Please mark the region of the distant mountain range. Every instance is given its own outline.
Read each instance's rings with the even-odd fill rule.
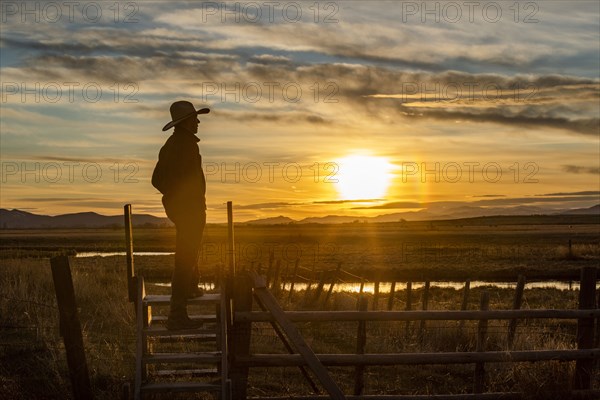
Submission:
[[[107,216],[92,212],[85,212],[53,216],[39,215],[15,209],[12,210],[0,209],[0,229],[21,229],[54,228],[91,228],[120,227],[124,227],[124,215]],[[134,214],[132,217],[132,224],[137,227],[148,226],[168,226],[172,225],[168,219],[145,214]]]
[[[600,204],[589,208],[562,210],[551,210],[543,208],[531,206],[505,207],[488,208],[473,206],[460,206],[451,208],[427,209],[422,210],[378,215],[374,217],[362,217],[350,216],[330,215],[322,217],[310,217],[299,220],[295,220],[288,217],[283,216],[247,221],[246,224],[281,224],[296,223],[300,224],[313,223],[329,224],[359,222],[369,222],[373,223],[384,222],[413,221],[424,221],[458,219],[479,217],[500,216],[557,215],[600,215]]]
[[[373,223],[407,221],[427,221],[499,216],[562,215],[590,215],[600,216],[600,204],[589,208],[562,210],[551,210],[530,206],[524,206],[505,208],[488,208],[468,206],[460,206],[451,208],[427,209],[416,211],[386,214],[373,217],[363,217],[336,215],[330,215],[322,217],[310,217],[299,220],[281,216],[254,220],[243,222],[250,225],[275,225],[295,223],[300,224],[318,223],[323,224],[334,224],[358,222],[368,222]],[[10,210],[0,208],[0,229],[33,229],[56,228],[91,228],[122,227],[124,223],[122,215],[107,216],[92,212],[87,212],[59,215],[55,216],[39,215],[16,209]],[[161,227],[172,226],[171,222],[167,219],[146,214],[134,214],[131,219],[134,227]]]

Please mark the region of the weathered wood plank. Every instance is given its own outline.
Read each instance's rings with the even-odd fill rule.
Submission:
[[[288,298],[288,302],[291,302],[294,290],[295,282],[297,280],[297,276],[299,264],[299,258],[297,258],[295,262],[295,266],[294,267],[290,284],[289,294]]]
[[[280,327],[276,323],[274,319],[270,321],[272,327],[286,349],[290,354],[295,353],[293,349]],[[319,389],[313,380],[304,367],[305,366],[300,366],[299,369],[303,376],[311,387],[314,393],[319,394],[320,390]],[[264,311],[268,310],[267,309],[260,299],[257,299],[257,302],[260,308]]]
[[[520,400],[525,398],[522,393],[516,392],[492,392],[494,393],[472,394],[447,394],[425,395],[377,395],[347,396],[347,400],[464,400]],[[585,399],[600,398],[600,390],[581,390],[579,391],[573,391],[573,395],[572,399]],[[294,396],[293,400],[327,400],[328,396]],[[270,397],[250,398],[250,400],[290,400],[290,396],[278,397]]]
[[[475,366],[474,381],[474,393],[483,393],[485,386],[485,363],[481,361],[478,361]],[[486,319],[480,319],[478,326],[478,330],[476,348],[476,352],[484,352],[486,347],[487,338],[488,320]],[[481,292],[480,309],[483,311],[487,311],[489,307],[489,292],[485,290]]]
[[[156,392],[165,393],[190,392],[208,391],[217,392],[221,391],[220,390],[220,385],[217,385],[199,382],[172,382],[166,383],[150,383],[142,385],[141,390],[144,393],[158,393]]]
[[[600,349],[591,349],[587,350],[552,350],[518,351],[463,352],[421,353],[402,353],[368,354],[361,355],[353,354],[315,354],[323,365],[330,366],[347,366],[364,365],[369,366],[382,365],[420,365],[471,364],[479,362],[492,363],[521,362],[558,361],[591,360],[600,357]],[[277,354],[255,354],[250,356],[240,357],[235,361],[240,365],[259,367],[270,367],[308,365],[301,355]]]
[[[597,273],[596,268],[590,267],[584,267],[581,272],[579,299],[579,310],[588,310],[596,308],[596,283]],[[575,389],[590,389],[592,382],[592,373],[594,368],[594,364],[593,360],[577,360],[573,385]],[[577,337],[577,345],[579,350],[588,349],[592,348],[594,343],[594,318],[581,318],[578,320]]]
[[[341,390],[331,378],[328,372],[308,345],[298,330],[286,317],[284,312],[270,292],[263,286],[255,288],[254,292],[256,297],[263,303],[272,314],[300,355],[319,380],[332,399],[337,400],[344,400],[345,396]]]
[[[147,354],[143,356],[143,361],[146,363],[187,363],[191,362],[200,363],[212,364],[220,362],[221,358],[220,352],[204,352],[202,353],[159,353]]]
[[[600,318],[600,309],[590,310],[575,310],[527,309],[525,310],[491,310],[487,311],[473,310],[462,311],[454,310],[404,311],[369,311],[365,312],[355,311],[284,311],[285,316],[292,322],[305,322],[328,321],[332,322],[347,321],[402,321],[427,320],[478,320],[482,319],[495,320],[502,320],[516,318],[523,319],[532,318],[568,319],[591,318]],[[275,319],[268,312],[235,312],[235,318],[241,321],[266,322]]]
[[[359,321],[357,331],[357,339],[356,354],[365,354],[365,350],[367,338],[366,327],[366,321]],[[365,367],[361,365],[357,365],[355,368],[355,377],[354,394],[359,395],[363,394],[364,388],[364,375]],[[365,297],[361,297],[359,300],[359,305],[358,307],[359,311],[368,311],[368,299]]]
[[[228,361],[230,368],[229,374],[232,384],[231,390],[233,399],[245,400],[247,395],[248,377],[248,366],[242,366],[237,363],[237,359],[248,355],[250,350],[251,334],[251,322],[238,320],[234,318],[230,333],[228,337],[229,341],[228,347],[230,352],[230,358]],[[252,283],[247,274],[241,274],[236,278],[233,302],[233,310],[247,311],[252,309]]]
[[[228,271],[231,278],[235,277],[235,260],[234,237],[233,212],[232,202],[228,200],[227,205],[228,229],[228,245],[227,249],[228,253]]]
[[[461,311],[466,311],[468,308],[468,304],[470,288],[470,280],[466,280],[465,283],[463,290],[463,294],[461,306]],[[460,320],[459,325],[459,331],[462,331],[464,328],[465,320]]]
[[[82,332],[78,314],[72,277],[69,262],[67,256],[60,256],[51,258],[50,262],[60,316],[60,329],[64,342],[66,352],[67,360],[74,398],[77,400],[82,399],[93,399],[87,364],[84,349]]]
[[[515,292],[515,296],[513,302],[513,309],[517,310],[521,308],[522,300],[526,280],[524,275],[519,275],[517,284]],[[507,346],[510,350],[513,346],[514,339],[515,337],[517,324],[518,320],[516,319],[510,319],[508,329]]]
[[[130,302],[135,302],[136,298],[136,291],[137,287],[134,280],[135,273],[134,268],[133,246],[132,223],[132,209],[131,204],[126,204],[124,207],[124,221],[125,233],[126,255],[127,269],[126,267],[127,274],[128,294]]]
[[[391,284],[388,300],[387,310],[390,311],[393,309],[395,293],[396,283],[394,280]]]

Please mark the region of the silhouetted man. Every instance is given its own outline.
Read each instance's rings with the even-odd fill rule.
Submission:
[[[199,140],[195,135],[198,131],[198,114],[205,114],[209,112],[208,108],[197,110],[189,101],[177,101],[170,106],[171,121],[161,129],[165,132],[174,126],[174,131],[160,150],[159,159],[152,176],[152,184],[163,194],[162,201],[166,214],[176,227],[176,244],[175,265],[172,277],[172,293],[169,316],[167,322],[167,329],[190,329],[197,328],[202,324],[189,318],[187,311],[187,300],[204,294],[198,287],[199,280],[198,261],[203,232],[206,222],[206,202],[205,198],[206,184],[198,144]]]

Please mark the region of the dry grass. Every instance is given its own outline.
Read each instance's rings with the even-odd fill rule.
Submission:
[[[421,332],[419,322],[411,322],[407,330],[406,322],[367,322],[368,337],[366,353],[446,352],[476,351],[477,321],[467,321],[461,329],[457,321],[428,321]],[[367,367],[365,371],[365,394],[429,394],[468,393],[472,392],[474,365],[427,365],[423,366]],[[538,362],[534,363],[499,363],[486,365],[486,390],[502,392],[523,392],[527,398],[547,399],[561,399],[570,390],[575,362]],[[513,350],[576,349],[576,321],[542,320],[519,321]],[[315,353],[354,353],[356,349],[357,322],[313,322],[297,324]],[[251,368],[250,391],[253,395],[309,394],[310,390],[297,368]],[[525,289],[526,308],[576,308],[578,290]],[[292,303],[285,303],[287,309],[315,309],[356,310],[357,295],[336,292],[325,307],[320,303],[306,307],[304,291],[293,295]],[[286,353],[268,323],[253,324],[252,351],[256,353]],[[514,290],[489,287],[472,289],[469,299],[469,309],[477,309],[482,289],[489,291],[491,300],[490,309],[511,308]],[[432,288],[430,292],[429,309],[460,309],[462,294],[460,290]],[[489,321],[486,349],[492,351],[507,350],[508,321]],[[335,380],[349,393],[353,392],[354,368],[331,368]],[[396,293],[394,309],[404,309],[406,293],[402,290]],[[414,309],[419,309],[422,289],[412,291]],[[387,305],[387,298],[383,297],[380,307]],[[371,305],[374,295],[366,294]],[[597,386],[600,382],[600,377],[596,373],[595,380]],[[287,300],[287,293],[283,293],[281,297]]]
[[[302,266],[315,270],[335,268],[341,260],[345,270],[361,271],[364,265],[393,266],[396,270],[443,271],[469,277],[482,271],[513,276],[515,271],[554,273],[599,263],[600,249],[597,229],[582,228],[578,235],[570,256],[566,244],[567,235],[560,229],[546,233],[539,230],[514,231],[504,228],[497,232],[454,231],[450,232],[400,231],[392,227],[245,227],[236,232],[239,266],[266,266],[271,250],[284,268],[291,267],[296,256],[300,257]],[[45,237],[43,232],[27,239],[23,232],[3,237],[0,273],[0,399],[70,399],[70,385],[63,346],[58,327],[58,313],[48,258],[35,258],[65,249],[86,250],[122,250],[122,231],[105,231],[97,235],[74,232],[54,232]],[[93,389],[98,400],[119,398],[123,384],[133,380],[135,350],[134,311],[127,299],[124,257],[96,257],[84,259],[70,258]],[[428,321],[421,336],[418,323],[411,323],[407,332],[405,323],[368,323],[367,352],[468,351],[475,349],[476,322],[467,322],[461,330],[456,322]],[[387,394],[469,393],[473,384],[473,365],[368,367],[365,374],[366,394]],[[522,391],[532,398],[559,398],[569,387],[574,363],[545,362],[541,363],[491,364],[486,366],[488,391]],[[574,348],[576,325],[571,321],[520,321],[515,342],[516,350]],[[298,326],[317,353],[351,353],[355,351],[356,323],[311,323]],[[249,390],[252,395],[310,393],[310,388],[296,368],[252,369]],[[526,289],[522,308],[577,308],[577,290]],[[282,292],[280,299],[287,309],[318,309],[351,310],[356,308],[356,294],[334,293],[327,304],[304,305],[304,291],[299,291],[288,301],[288,292]],[[225,264],[224,228],[212,226],[207,231],[204,266],[213,269]],[[136,257],[136,270],[151,280],[168,280],[173,259],[169,256]],[[136,250],[172,250],[172,231],[159,229],[134,232]],[[253,350],[257,352],[286,352],[269,324],[255,324],[253,330]],[[429,309],[459,309],[462,297],[461,290],[431,287]],[[506,349],[506,322],[490,322],[488,349]],[[490,288],[490,309],[506,309],[512,306],[513,289]],[[333,368],[332,372],[347,393],[353,393],[353,368]],[[399,285],[393,309],[402,310],[405,306],[404,285]],[[482,288],[472,288],[468,308],[477,309]],[[413,289],[413,309],[419,309],[422,289]],[[420,243],[419,247],[403,248],[397,243]],[[387,298],[383,293],[378,307],[386,308]],[[595,376],[595,387],[600,386],[600,378]],[[367,241],[364,237],[365,229],[371,233]]]
[[[0,393],[16,400],[45,399],[64,399],[70,397],[70,386],[63,343],[59,333],[58,312],[50,268],[48,260],[42,259],[4,260],[0,277],[0,328],[3,332],[0,341],[0,372],[2,387]],[[120,393],[122,384],[133,377],[135,340],[133,308],[127,301],[123,260],[97,259],[90,263],[72,262],[72,272],[84,340],[84,344],[93,387],[99,399],[114,399],[116,393]]]

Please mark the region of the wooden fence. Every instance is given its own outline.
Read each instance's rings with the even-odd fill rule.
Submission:
[[[388,311],[378,311],[379,285],[374,283],[373,308],[370,312],[365,298],[359,300],[358,311],[283,311],[273,294],[281,290],[281,265],[270,260],[266,279],[256,272],[236,273],[232,297],[232,323],[230,333],[230,377],[232,381],[233,399],[247,399],[248,374],[251,367],[299,367],[316,394],[310,396],[260,397],[268,400],[283,399],[419,399],[423,398],[446,399],[469,398],[477,399],[522,398],[522,393],[485,393],[486,363],[536,362],[552,360],[576,362],[572,395],[587,398],[600,398],[600,391],[592,389],[592,379],[596,362],[600,359],[596,319],[600,320],[600,311],[596,302],[596,268],[584,268],[581,272],[578,310],[520,309],[525,281],[525,277],[519,277],[512,310],[488,310],[489,296],[487,291],[482,291],[479,310],[466,310],[470,282],[465,283],[461,310],[451,311],[428,310],[429,283],[424,285],[421,310],[413,311],[411,283],[407,283],[406,310],[393,312],[395,284],[391,285],[387,305]],[[460,327],[466,320],[478,321],[476,350],[469,352],[403,353],[365,354],[366,324],[373,321],[405,321],[407,329],[410,322],[419,321],[419,337],[421,337],[426,321],[449,320],[458,321]],[[475,364],[472,394],[425,396],[387,395],[364,395],[364,367],[370,366],[424,365],[427,364]],[[513,351],[512,346],[518,321],[524,319],[566,319],[577,320],[577,349]],[[319,322],[354,321],[358,324],[355,354],[314,354],[293,322]],[[250,354],[252,323],[270,323],[290,354]],[[508,320],[507,340],[509,351],[490,351],[486,349],[489,320]],[[322,273],[314,289],[306,291],[306,301],[315,303],[322,297],[329,283],[323,302],[326,302],[341,274],[348,274],[338,266],[332,275]],[[353,367],[355,372],[354,395],[345,395],[329,374],[326,366]],[[296,262],[290,285],[290,297],[299,276],[299,266]],[[317,385],[310,379],[309,369],[328,394],[319,396]],[[364,278],[359,289],[363,292]]]

